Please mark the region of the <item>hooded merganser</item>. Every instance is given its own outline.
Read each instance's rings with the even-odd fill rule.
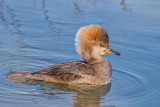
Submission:
[[[71,85],[101,85],[109,83],[111,81],[112,69],[111,64],[104,58],[104,54],[107,53],[118,55],[120,55],[119,53],[112,51],[109,47],[109,40],[108,35],[104,29],[101,26],[97,25],[90,25],[82,27],[81,27],[76,34],[75,43],[77,51],[84,61],[75,61],[62,63],[53,65],[40,71],[26,72],[12,72],[8,74],[7,75],[8,80],[9,80],[16,83],[29,84],[38,84],[42,82],[54,82]]]

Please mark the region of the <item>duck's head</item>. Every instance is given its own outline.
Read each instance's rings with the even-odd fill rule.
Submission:
[[[92,63],[97,62],[104,61],[104,54],[107,53],[118,55],[120,55],[119,53],[112,51],[109,47],[109,41],[108,34],[106,32],[101,26],[97,25],[88,25],[90,26],[86,26],[79,29],[76,35],[76,40],[75,38],[76,43],[76,47],[77,51],[87,64],[88,63]]]

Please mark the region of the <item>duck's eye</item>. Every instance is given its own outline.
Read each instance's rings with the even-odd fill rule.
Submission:
[[[100,43],[99,45],[100,47],[104,47],[104,44]]]

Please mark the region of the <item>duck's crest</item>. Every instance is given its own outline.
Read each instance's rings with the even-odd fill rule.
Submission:
[[[101,26],[97,25],[90,25],[82,27],[78,30],[78,31],[76,35],[75,42],[77,52],[79,53],[82,58],[82,55],[86,52],[90,51],[90,49],[98,43],[102,42],[103,43],[107,43],[109,42],[108,35],[106,32]]]

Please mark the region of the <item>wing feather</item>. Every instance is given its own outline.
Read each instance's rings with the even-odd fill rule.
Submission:
[[[45,80],[51,80],[52,83],[52,81],[55,82],[53,81],[58,82],[56,81],[67,82],[77,80],[83,78],[81,77],[88,75],[86,76],[91,76],[95,75],[95,70],[89,65],[83,62],[79,61],[75,61],[71,62],[68,62],[54,65],[44,69],[40,71],[34,72],[32,74],[33,78],[34,76],[42,78],[40,77],[44,76],[43,77],[45,76]],[[37,75],[39,76],[36,76]],[[49,79],[46,79],[47,78]]]

